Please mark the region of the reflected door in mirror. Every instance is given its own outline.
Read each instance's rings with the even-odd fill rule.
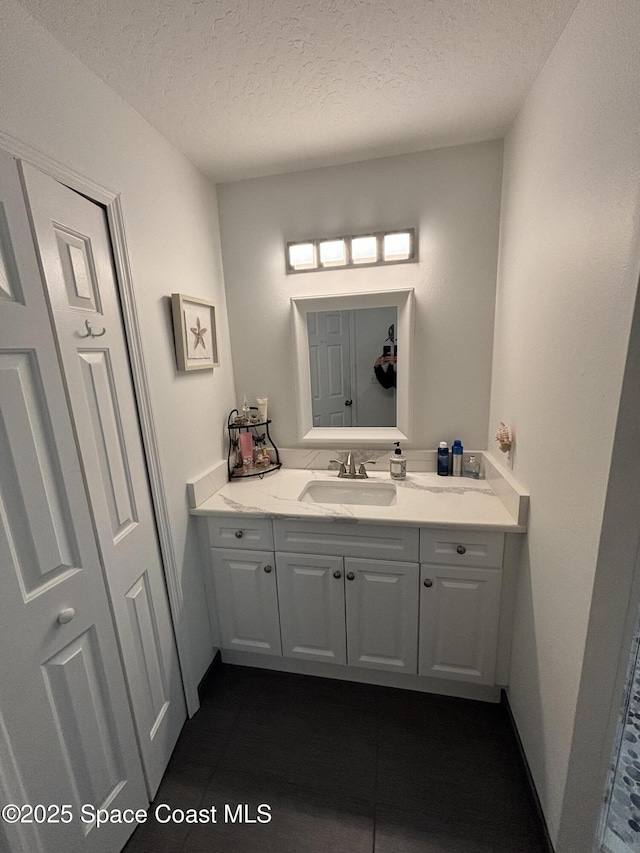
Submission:
[[[313,427],[352,427],[352,403],[351,390],[352,384],[350,352],[351,348],[350,311],[311,312],[307,316]]]
[[[396,339],[397,307],[389,306],[312,312],[306,313],[307,325],[313,427],[396,427]]]

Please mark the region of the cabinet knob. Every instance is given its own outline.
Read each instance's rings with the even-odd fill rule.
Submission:
[[[264,572],[268,574],[269,572],[270,574],[272,570],[272,566],[271,565],[267,565],[265,566],[264,567]]]
[[[334,570],[333,576],[335,579],[339,579],[343,576],[342,575],[341,571],[337,570],[335,572]]]
[[[352,581],[355,579],[355,575],[353,572],[349,572],[346,576],[347,580]]]
[[[428,588],[432,587],[433,585],[433,581],[431,580],[432,579],[426,578],[423,583],[424,586]]]
[[[71,606],[60,611],[58,615],[58,622],[61,624],[65,624],[71,621],[75,617],[76,613],[75,609]]]
[[[463,545],[458,545],[456,550],[458,554],[462,555],[466,553],[466,547]]]
[[[235,533],[235,537],[239,539],[243,538],[243,534],[244,535],[242,530],[236,530]]]

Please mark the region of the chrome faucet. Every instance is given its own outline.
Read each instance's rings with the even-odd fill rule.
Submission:
[[[360,464],[357,473],[356,470],[356,463],[352,452],[348,452],[345,462],[337,459],[329,460],[338,464],[339,468],[338,478],[359,479],[369,478],[365,466],[367,464],[376,464],[374,460],[369,460]]]

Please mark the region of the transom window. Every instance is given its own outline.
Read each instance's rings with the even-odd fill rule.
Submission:
[[[351,235],[329,238],[315,238],[286,244],[286,273],[295,273],[362,266],[383,265],[412,262],[417,261],[417,248],[414,228],[392,231],[373,232],[357,235]]]

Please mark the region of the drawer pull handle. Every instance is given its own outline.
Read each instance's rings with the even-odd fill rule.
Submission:
[[[355,579],[355,575],[353,572],[349,572],[346,576],[347,580],[352,581]]]
[[[235,537],[238,539],[244,538],[243,537],[244,534],[242,530],[236,530],[235,533]]]
[[[425,587],[429,588],[433,586],[433,582],[431,579],[427,578],[426,578],[423,583]]]
[[[466,553],[466,547],[463,545],[458,545],[456,550],[458,554],[462,555]]]
[[[341,571],[337,570],[335,572],[334,570],[333,576],[335,579],[339,579],[343,576],[342,575]]]
[[[268,574],[271,573],[272,569],[272,567],[271,565],[268,565],[264,566],[264,572]]]

